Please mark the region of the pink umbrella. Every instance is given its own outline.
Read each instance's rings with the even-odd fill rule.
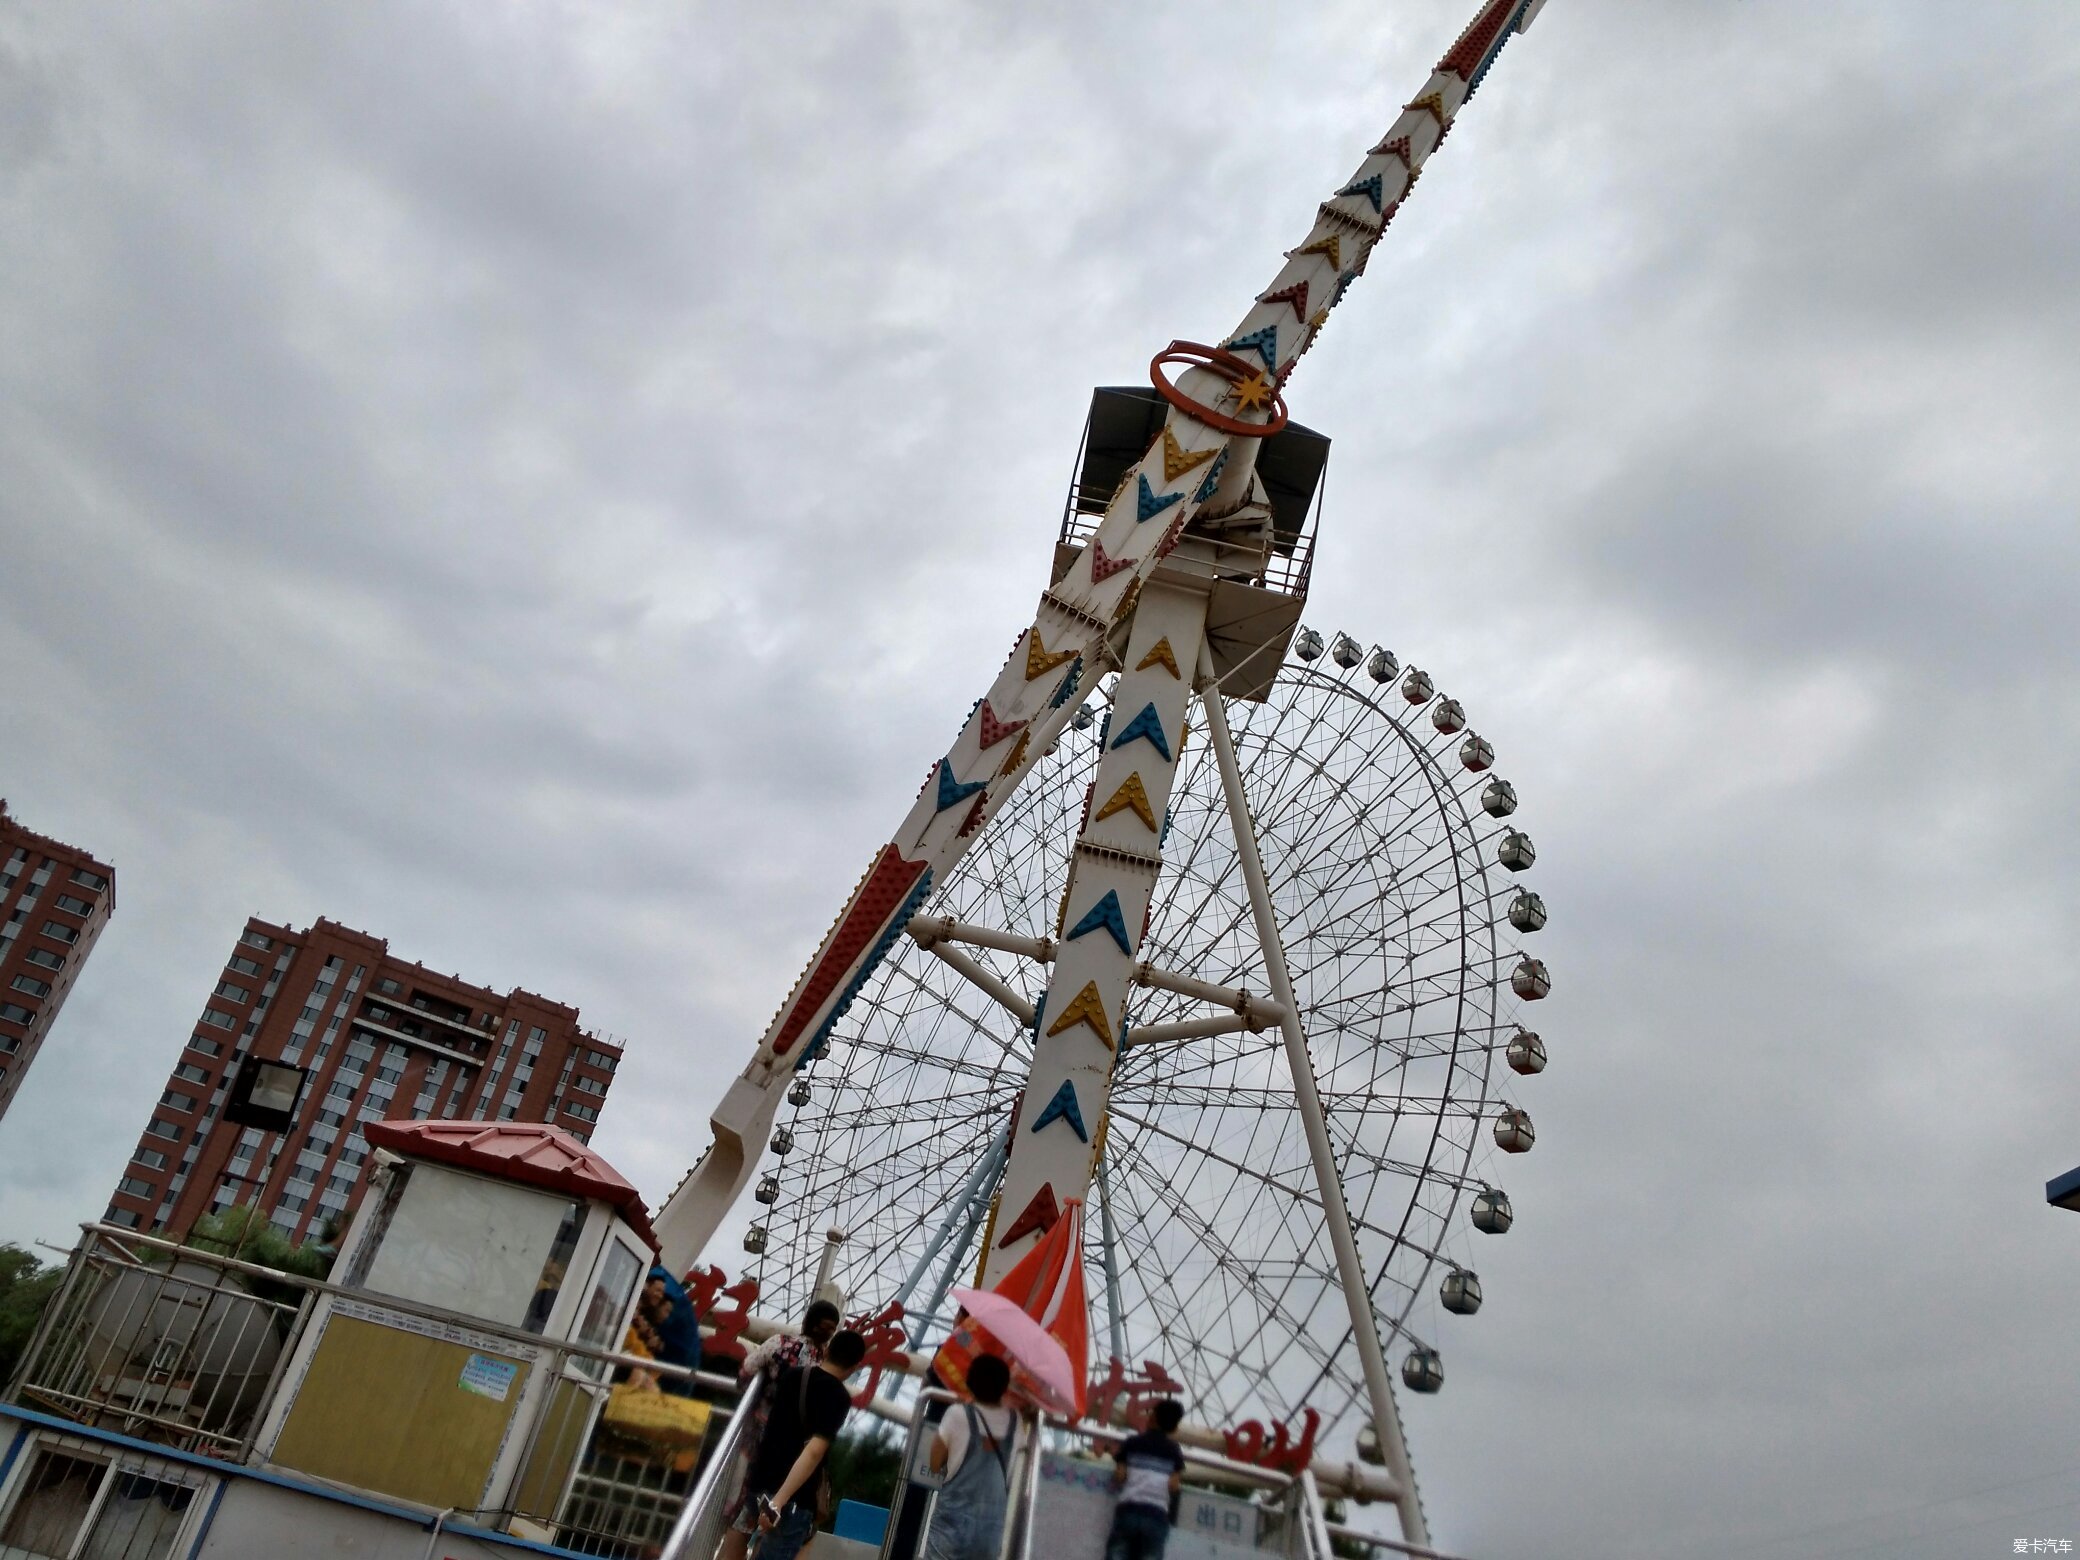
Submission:
[[[1049,1412],[1075,1418],[1078,1381],[1066,1349],[1040,1322],[1015,1301],[991,1291],[955,1286],[950,1293],[966,1309],[969,1318],[999,1346],[1014,1369],[1014,1383]]]

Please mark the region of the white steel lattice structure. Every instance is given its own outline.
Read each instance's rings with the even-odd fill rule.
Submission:
[[[1326,1072],[1318,1069],[1287,972],[1279,901],[1261,866],[1226,705],[1263,697],[1297,623],[1309,579],[1305,547],[1278,468],[1286,385],[1508,39],[1528,25],[1545,0],[1488,0],[1352,175],[1318,206],[1314,221],[1219,347],[1174,340],[1151,361],[1155,417],[1127,457],[1096,482],[1090,458],[1034,614],[838,917],[709,1120],[714,1138],[657,1219],[666,1261],[688,1267],[753,1180],[780,1112],[935,890],[945,890],[1015,796],[1060,807],[1062,777],[1029,787],[1093,687],[1105,679],[1114,717],[1090,761],[1091,807],[1050,841],[1062,865],[1057,935],[1045,947],[1042,989],[1031,997],[954,945],[938,957],[1013,1011],[1035,1006],[1028,1050],[1015,1056],[1000,1166],[993,1170],[1002,1215],[983,1243],[981,1279],[997,1281],[1106,1167],[1099,1150],[1116,1105],[1124,1129],[1139,1068],[1127,1034],[1135,1025],[1156,1058],[1164,1020],[1143,998],[1148,979],[1174,993],[1221,998],[1211,967],[1250,968],[1238,938],[1179,951],[1205,964],[1157,971],[1143,934],[1158,913],[1191,927],[1195,880],[1189,869],[1166,884],[1165,822],[1189,810],[1193,770],[1179,784],[1187,720],[1199,709],[1235,853],[1228,893],[1239,889],[1263,967],[1249,1020],[1268,1019],[1285,1079],[1240,1040],[1202,1052],[1208,1113],[1287,1090],[1318,1218],[1312,1243],[1295,1242],[1266,1315],[1282,1326],[1319,1315],[1331,1289],[1342,1301],[1350,1353],[1295,1331],[1278,1363],[1224,1374],[1283,1400],[1307,1387],[1283,1362],[1317,1350],[1316,1374],[1363,1387],[1367,1417],[1406,1539],[1428,1542],[1379,1330],[1408,1314],[1394,1299],[1405,1279],[1368,1273],[1361,1238],[1373,1232],[1370,1189],[1354,1183],[1350,1208],[1331,1114],[1358,1065],[1340,1053],[1336,991],[1324,994]],[[964,931],[965,944],[1027,953],[1001,925]],[[1422,1350],[1403,1370],[1419,1391],[1434,1386],[1435,1357]],[[1172,1149],[1145,1124],[1133,1148],[1151,1166]],[[1296,1142],[1277,1144],[1277,1173],[1299,1176]],[[1174,1266],[1186,1257],[1151,1241],[1144,1259]],[[1201,1358],[1240,1353],[1199,1338]],[[1391,1250],[1415,1249],[1403,1228]],[[1457,1185],[1424,1173],[1419,1186]]]
[[[1231,705],[1235,744],[1377,1323],[1425,1355],[1441,1279],[1471,1268],[1466,1204],[1490,1185],[1505,1059],[1521,1035],[1513,987],[1534,900],[1497,855],[1517,833],[1505,815],[1514,797],[1490,772],[1494,752],[1419,670],[1403,675],[1383,651],[1363,660],[1340,638],[1336,664],[1289,662],[1266,703]],[[1093,1203],[1104,1283],[1092,1329],[1122,1361],[1158,1360],[1184,1381],[1197,1416],[1217,1424],[1321,1410],[1325,1436],[1366,1396],[1277,1023],[1264,1012],[1268,982],[1212,745],[1195,742],[1182,758],[1172,800],[1164,883],[1138,952],[1151,969],[1130,1000]],[[793,1315],[814,1295],[826,1227],[848,1234],[835,1274],[859,1309],[903,1301],[916,1343],[943,1337],[947,1284],[968,1281],[1014,1103],[1032,1064],[1031,1001],[1043,961],[980,941],[984,927],[1043,952],[1061,933],[1062,877],[1107,727],[1073,727],[1039,769],[1029,798],[995,819],[813,1064],[760,1197],[773,1196],[765,1253],[751,1269],[768,1304]],[[1247,1004],[1154,985],[1166,970],[1252,996]],[[973,963],[1021,1004],[993,997],[946,954]]]

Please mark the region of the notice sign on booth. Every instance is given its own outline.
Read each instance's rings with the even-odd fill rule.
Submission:
[[[462,1368],[458,1384],[462,1390],[501,1402],[506,1401],[518,1371],[517,1363],[472,1353]]]

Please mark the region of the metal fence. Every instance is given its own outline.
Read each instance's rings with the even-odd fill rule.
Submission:
[[[100,1230],[88,1231],[26,1352],[12,1397],[22,1404],[90,1425],[187,1450],[240,1460],[248,1456],[264,1405],[312,1299],[287,1279],[271,1294],[223,1260],[200,1253],[153,1252]]]
[[[1224,540],[1206,528],[1186,533],[1194,547],[1172,554],[1171,566],[1214,578],[1246,583],[1304,599],[1308,594],[1315,532],[1312,523],[1298,538],[1287,538],[1285,546],[1276,545],[1270,538]],[[1104,504],[1110,495],[1096,501],[1095,509],[1084,508],[1080,489],[1074,489],[1058,535],[1059,546],[1081,548],[1095,535],[1104,516]]]

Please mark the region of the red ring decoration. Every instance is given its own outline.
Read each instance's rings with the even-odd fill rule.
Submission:
[[[1163,375],[1166,364],[1205,368],[1234,385],[1257,375],[1261,371],[1243,359],[1222,349],[1176,339],[1152,359],[1149,370],[1152,384],[1172,407],[1216,430],[1234,436],[1265,437],[1283,430],[1289,421],[1289,414],[1275,380],[1270,418],[1261,424],[1227,416],[1190,399]]]

